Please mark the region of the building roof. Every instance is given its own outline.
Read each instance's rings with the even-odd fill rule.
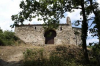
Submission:
[[[43,26],[43,24],[25,24],[23,25],[17,25],[20,26]],[[70,25],[68,24],[58,24],[61,25]]]

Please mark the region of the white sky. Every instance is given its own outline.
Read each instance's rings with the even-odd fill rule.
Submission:
[[[21,10],[19,7],[20,1],[23,1],[21,0],[0,0],[0,25],[1,29],[6,30],[13,30],[15,29],[11,29],[10,25],[14,24],[13,23],[12,19],[11,21],[11,16],[15,14],[18,14],[19,10],[20,12]],[[80,15],[79,14],[80,10],[75,10],[75,12],[71,13],[65,13],[65,17],[69,16],[70,17],[72,22],[78,19],[80,19]],[[33,21],[31,23],[37,24],[35,23],[39,24],[42,24],[44,22],[40,21],[37,21],[37,19],[33,19]],[[66,18],[64,18],[60,20],[61,22],[62,23],[66,23]],[[98,3],[100,3],[100,0],[98,0]],[[26,24],[27,22],[28,21],[25,22]],[[95,40],[97,41],[96,38]],[[89,41],[91,41],[90,39]],[[29,23],[30,22],[28,22],[28,23]],[[93,39],[92,38],[92,40],[93,40]]]
[[[14,24],[13,23],[12,19],[11,21],[11,16],[15,14],[19,14],[17,13],[21,11],[21,9],[19,7],[20,1],[23,1],[21,0],[0,0],[0,25],[1,29],[6,30],[11,30],[10,25]],[[66,17],[69,16],[70,17],[72,21],[76,20],[80,18],[79,12],[81,11],[79,10],[75,10],[75,12],[73,13],[69,13],[65,14]],[[44,23],[41,21],[37,21],[37,19],[33,19],[33,21],[31,22],[30,23],[32,23],[36,24],[35,23],[40,24]],[[61,18],[61,23],[66,23],[66,18],[64,18],[62,20]],[[28,23],[30,22],[27,21],[24,23]],[[76,18],[76,16],[77,16],[77,17]]]

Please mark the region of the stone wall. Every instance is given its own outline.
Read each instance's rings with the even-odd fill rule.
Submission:
[[[44,34],[44,30],[42,26],[43,25],[23,25],[25,26],[20,26],[15,28],[15,34],[22,40],[26,43],[39,44],[44,44],[45,39]]]
[[[25,25],[21,26],[20,24],[20,26],[16,26],[15,28],[15,32],[16,36],[17,36],[26,43],[37,44],[35,45],[42,44],[42,45],[45,44],[45,39],[44,35],[45,31],[42,24],[35,24],[33,25]],[[74,31],[79,31],[80,33],[80,29],[78,29],[72,28],[71,24],[70,21],[71,23],[70,19],[68,17],[67,20],[67,24],[60,24],[58,28],[58,29],[55,30],[56,34],[56,37],[54,39],[54,44],[76,44],[74,45],[78,44],[77,45],[81,43],[80,35],[77,35],[77,38],[76,35],[75,36]],[[70,22],[68,22],[69,20]],[[77,39],[77,43],[76,41]]]
[[[81,35],[81,28],[78,28],[74,27],[72,28],[74,32],[76,41],[76,45],[78,45],[82,44]],[[76,35],[75,33],[76,31],[77,33]]]

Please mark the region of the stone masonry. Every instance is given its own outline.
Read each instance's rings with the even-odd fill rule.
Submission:
[[[34,24],[32,25],[20,25],[15,27],[15,32],[16,36],[17,36],[23,41],[26,43],[36,44],[37,45],[41,45],[39,44],[44,45],[45,44],[46,38],[44,35],[46,31],[44,29],[42,24]],[[79,28],[73,28],[71,24],[71,21],[69,17],[67,17],[66,22],[66,24],[59,24],[59,25],[58,29],[54,30],[52,30],[56,32],[56,37],[55,35],[54,39],[51,39],[55,42],[52,44],[73,44],[77,45],[81,44],[81,29]],[[75,34],[75,31],[79,33],[77,34]]]

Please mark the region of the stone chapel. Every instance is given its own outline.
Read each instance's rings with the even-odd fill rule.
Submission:
[[[42,24],[36,24],[24,25],[20,25],[15,27],[15,35],[20,38],[20,39],[26,43],[35,44],[33,45],[38,45],[53,44],[72,44],[77,45],[81,44],[82,40],[81,42],[81,28],[78,28],[72,27],[70,18],[68,17],[67,16],[66,23],[67,24],[59,24],[59,25],[58,29],[52,30],[52,29],[48,31],[45,31]],[[48,34],[49,34],[52,33],[51,36],[48,36]]]

